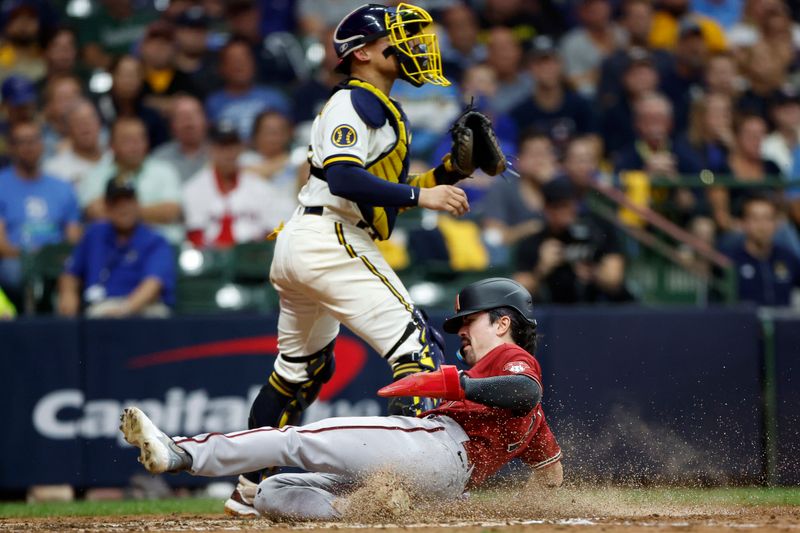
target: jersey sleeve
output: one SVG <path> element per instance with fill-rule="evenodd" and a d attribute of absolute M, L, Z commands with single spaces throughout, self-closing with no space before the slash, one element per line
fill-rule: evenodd
<path fill-rule="evenodd" d="M 546 420 L 542 414 L 543 419 L 526 449 L 518 457 L 535 470 L 541 469 L 556 463 L 562 459 L 562 452 L 559 445 Z"/>
<path fill-rule="evenodd" d="M 335 163 L 349 163 L 364 166 L 368 158 L 369 136 L 370 132 L 368 127 L 357 113 L 350 99 L 349 91 L 339 91 L 333 97 L 321 114 L 316 141 L 316 149 L 323 168 Z"/>
<path fill-rule="evenodd" d="M 516 346 L 511 346 L 503 352 L 496 362 L 493 374 L 498 376 L 507 375 L 524 375 L 532 379 L 542 386 L 541 369 L 536 359 L 523 349 Z"/>

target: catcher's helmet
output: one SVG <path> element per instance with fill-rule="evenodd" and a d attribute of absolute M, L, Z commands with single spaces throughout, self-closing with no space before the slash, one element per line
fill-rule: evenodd
<path fill-rule="evenodd" d="M 402 3 L 395 7 L 389 7 L 377 4 L 368 4 L 354 10 L 343 18 L 334 31 L 333 44 L 339 61 L 335 70 L 346 74 L 350 73 L 350 53 L 382 37 L 388 37 L 391 46 L 388 50 L 397 57 L 400 67 L 400 77 L 417 87 L 425 83 L 446 86 L 451 84 L 443 75 L 441 69 L 441 59 L 436 36 L 431 30 L 432 18 L 424 9 L 407 4 Z"/>
<path fill-rule="evenodd" d="M 511 279 L 495 277 L 482 280 L 472 283 L 460 291 L 456 298 L 455 310 L 456 314 L 446 319 L 444 323 L 444 330 L 448 333 L 457 333 L 465 316 L 479 312 L 504 307 L 510 307 L 517 311 L 532 327 L 536 328 L 536 321 L 533 317 L 533 307 L 531 294 L 521 285 Z"/>

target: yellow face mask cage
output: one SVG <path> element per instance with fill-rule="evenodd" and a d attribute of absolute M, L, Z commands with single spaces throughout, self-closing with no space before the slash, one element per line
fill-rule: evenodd
<path fill-rule="evenodd" d="M 428 12 L 419 7 L 404 3 L 400 3 L 395 9 L 393 13 L 386 13 L 386 26 L 390 43 L 397 51 L 399 63 L 406 79 L 419 86 L 425 83 L 442 86 L 449 86 L 450 82 L 443 76 L 441 57 L 436 34 L 432 30 L 432 18 Z"/>

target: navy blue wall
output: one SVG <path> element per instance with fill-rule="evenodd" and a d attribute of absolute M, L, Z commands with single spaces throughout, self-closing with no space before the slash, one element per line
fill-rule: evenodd
<path fill-rule="evenodd" d="M 739 482 L 758 481 L 763 468 L 759 325 L 753 310 L 696 310 L 596 309 L 549 309 L 539 315 L 541 337 L 539 355 L 544 372 L 546 413 L 565 451 L 565 469 L 583 478 Z M 228 431 L 245 427 L 250 402 L 268 375 L 276 352 L 275 317 L 226 316 L 148 321 L 67 321 L 42 319 L 0 323 L 0 396 L 12 410 L 6 438 L 0 440 L 0 488 L 21 488 L 34 483 L 68 482 L 80 486 L 125 485 L 132 474 L 141 472 L 133 450 L 121 443 L 117 428 L 120 409 L 131 402 L 140 405 L 170 433 L 191 434 L 208 431 Z M 337 373 L 307 414 L 306 421 L 331 416 L 381 414 L 386 404 L 375 397 L 375 390 L 391 378 L 385 363 L 358 339 L 345 331 L 337 341 Z M 797 434 L 799 396 L 784 396 L 787 438 Z M 451 363 L 459 342 L 450 336 L 447 352 Z M 186 477 L 167 477 L 171 483 L 206 482 Z M 791 332 L 782 346 L 798 346 L 798 337 Z M 439 326 L 443 317 L 435 315 L 431 320 Z"/>

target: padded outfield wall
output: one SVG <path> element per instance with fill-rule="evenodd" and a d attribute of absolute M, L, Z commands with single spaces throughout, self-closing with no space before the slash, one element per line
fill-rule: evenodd
<path fill-rule="evenodd" d="M 538 313 L 541 334 L 539 356 L 544 372 L 546 413 L 565 453 L 566 474 L 588 479 L 721 484 L 762 482 L 768 474 L 784 484 L 800 484 L 800 470 L 794 457 L 800 425 L 800 397 L 796 392 L 800 319 L 774 320 L 770 365 L 774 402 L 764 409 L 764 339 L 762 324 L 754 308 L 657 310 L 634 308 L 545 309 Z M 127 485 L 131 475 L 142 472 L 131 449 L 123 443 L 117 427 L 120 409 L 131 402 L 141 406 L 169 433 L 183 435 L 245 428 L 250 403 L 270 372 L 277 350 L 275 317 L 227 315 L 215 317 L 109 321 L 26 319 L 0 324 L 0 393 L 10 412 L 5 438 L 0 440 L 0 489 L 14 490 L 41 483 L 69 483 L 79 487 Z M 391 378 L 385 363 L 360 340 L 344 330 L 336 345 L 337 373 L 322 391 L 321 400 L 306 413 L 305 421 L 331 416 L 382 414 L 386 405 L 374 392 Z M 206 484 L 206 480 L 182 475 L 165 478 L 174 485 Z M 457 339 L 448 338 L 448 358 L 454 363 Z M 433 316 L 433 323 L 440 324 L 444 316 Z"/>

